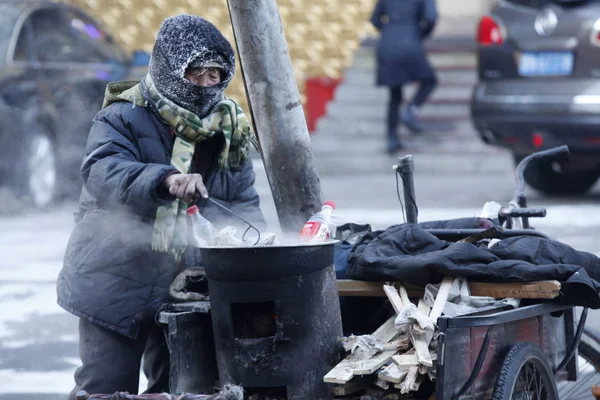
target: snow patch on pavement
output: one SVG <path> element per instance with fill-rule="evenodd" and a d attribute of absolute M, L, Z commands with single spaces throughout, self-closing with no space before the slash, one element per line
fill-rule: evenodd
<path fill-rule="evenodd" d="M 25 284 L 0 284 L 0 302 L 1 306 L 0 319 L 0 338 L 9 337 L 14 333 L 10 326 L 14 323 L 30 320 L 41 315 L 63 314 L 66 313 L 56 302 L 56 288 L 55 284 L 38 284 L 34 286 Z"/>
<path fill-rule="evenodd" d="M 74 368 L 58 371 L 36 372 L 21 372 L 13 370 L 0 369 L 0 382 L 2 382 L 0 389 L 0 394 L 8 394 L 25 393 L 32 394 L 36 393 L 55 394 L 66 394 L 70 392 L 74 386 L 74 377 L 73 379 Z"/>

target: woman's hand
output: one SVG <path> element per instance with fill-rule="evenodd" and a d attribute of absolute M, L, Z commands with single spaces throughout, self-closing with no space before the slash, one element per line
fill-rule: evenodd
<path fill-rule="evenodd" d="M 171 195 L 188 203 L 191 203 L 201 198 L 209 198 L 208 192 L 203 182 L 202 176 L 199 174 L 174 174 L 168 176 L 163 182 L 163 186 L 168 190 Z"/>

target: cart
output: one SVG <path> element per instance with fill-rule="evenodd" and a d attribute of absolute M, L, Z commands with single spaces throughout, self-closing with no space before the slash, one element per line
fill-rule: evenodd
<path fill-rule="evenodd" d="M 588 311 L 585 307 L 577 319 L 574 308 L 550 299 L 544 300 L 522 301 L 518 308 L 501 305 L 479 310 L 475 313 L 456 317 L 441 316 L 437 321 L 438 331 L 435 391 L 435 400 L 478 399 L 506 400 L 511 399 L 593 399 L 591 387 L 600 382 L 598 371 L 600 366 L 600 342 L 598 332 L 584 328 Z M 513 198 L 508 206 L 501 208 L 498 217 L 504 230 L 465 229 L 461 230 L 435 229 L 429 231 L 440 239 L 454 241 L 471 238 L 475 242 L 483 237 L 500 239 L 513 236 L 530 235 L 546 237 L 543 233 L 530 228 L 529 218 L 546 216 L 545 208 L 528 208 L 524 189 L 523 173 L 531 161 L 540 159 L 551 160 L 568 154 L 568 146 L 562 146 L 532 154 L 521 161 L 516 170 L 517 188 Z M 412 175 L 413 169 L 412 160 L 409 156 L 402 159 L 396 170 L 402 179 L 404 190 L 404 200 L 408 222 L 416 223 L 417 211 Z M 371 398 L 385 398 L 392 389 Z M 415 399 L 424 393 L 416 393 Z"/>

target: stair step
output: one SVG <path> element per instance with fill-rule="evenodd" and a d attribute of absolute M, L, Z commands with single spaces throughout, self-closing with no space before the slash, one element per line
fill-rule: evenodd
<path fill-rule="evenodd" d="M 432 65 L 437 69 L 449 69 L 462 68 L 474 70 L 477 66 L 477 58 L 474 53 L 466 52 L 460 53 L 434 53 L 428 54 L 428 58 Z M 376 57 L 376 53 L 374 49 L 359 48 L 356 52 L 352 66 L 354 67 L 363 69 L 368 68 L 375 69 L 377 64 Z"/>
<path fill-rule="evenodd" d="M 341 104 L 352 103 L 375 103 L 385 106 L 389 99 L 389 88 L 385 87 L 380 87 L 373 85 L 369 88 L 362 86 L 358 87 L 344 83 L 342 83 L 337 88 L 334 95 L 334 101 Z M 464 84 L 463 86 L 438 86 L 432 94 L 430 100 L 433 102 L 440 102 L 456 100 L 463 100 L 470 103 L 473 88 Z M 404 88 L 404 96 L 407 100 L 413 97 L 418 88 L 418 84 L 411 84 Z"/>
<path fill-rule="evenodd" d="M 318 121 L 315 135 L 325 134 L 346 135 L 382 135 L 386 130 L 386 124 L 384 119 L 363 119 L 333 118 L 323 118 Z M 466 128 L 467 124 L 470 124 L 470 118 L 465 117 L 459 118 L 450 118 L 446 117 L 442 118 L 431 117 L 429 118 L 420 118 L 425 132 L 454 132 L 458 130 L 454 126 L 466 126 L 461 132 L 474 132 L 473 128 Z M 399 126 L 400 131 L 407 129 L 404 126 Z"/>
<path fill-rule="evenodd" d="M 477 73 L 473 70 L 455 70 L 447 71 L 441 70 L 443 71 L 435 71 L 440 84 L 458 84 L 474 86 L 477 83 L 478 79 Z M 344 83 L 350 85 L 355 85 L 374 84 L 376 79 L 376 70 L 365 69 L 349 68 L 344 72 L 343 79 Z"/>
<path fill-rule="evenodd" d="M 393 182 L 393 165 L 397 164 L 398 157 L 408 154 L 412 154 L 416 170 L 419 174 L 423 173 L 452 176 L 463 176 L 469 174 L 505 173 L 507 164 L 512 163 L 511 156 L 505 151 L 474 152 L 464 157 L 459 157 L 454 153 L 422 152 L 417 152 L 412 149 L 408 149 L 393 156 L 388 155 L 381 146 L 380 153 L 375 156 L 357 156 L 340 153 L 332 154 L 328 156 L 315 155 L 315 162 L 317 170 L 320 176 L 358 175 L 368 174 L 389 173 L 391 182 Z M 492 156 L 495 162 L 489 161 Z"/>
<path fill-rule="evenodd" d="M 425 121 L 421 120 L 426 134 L 435 134 L 446 135 L 450 133 L 454 135 L 471 135 L 476 132 L 472 124 L 471 120 L 443 120 Z M 330 121 L 325 123 L 311 134 L 318 136 L 322 134 L 327 135 L 364 135 L 372 130 L 367 127 L 384 127 L 385 125 L 382 121 L 377 124 L 370 124 L 366 121 L 361 121 L 351 130 L 342 129 L 344 125 L 338 119 L 330 119 Z M 381 131 L 377 131 L 373 133 L 379 135 Z M 405 128 L 400 128 L 401 132 Z"/>
<path fill-rule="evenodd" d="M 473 52 L 477 49 L 477 43 L 472 35 L 465 35 L 461 36 L 455 35 L 435 35 L 430 39 L 425 41 L 425 51 L 438 53 Z M 374 48 L 377 44 L 378 40 L 378 36 L 370 36 L 362 40 L 361 48 Z M 457 29 L 451 29 L 454 31 Z"/>
<path fill-rule="evenodd" d="M 354 119 L 379 119 L 384 120 L 387 116 L 387 108 L 377 104 L 366 103 L 362 104 L 350 103 L 339 103 L 334 101 L 327 104 L 327 117 Z M 460 104 L 452 103 L 426 103 L 422 108 L 420 112 L 420 116 L 425 117 L 430 117 L 434 116 L 438 117 L 447 116 L 448 118 L 457 117 L 469 117 L 470 113 L 470 105 L 467 103 Z"/>
<path fill-rule="evenodd" d="M 311 141 L 314 155 L 332 155 L 340 152 L 340 149 L 346 155 L 365 156 L 369 154 L 378 154 L 384 149 L 385 141 L 385 135 L 376 135 L 352 137 L 352 138 L 324 134 L 317 136 L 311 136 Z M 402 139 L 410 143 L 414 146 L 424 150 L 442 153 L 458 153 L 462 154 L 472 152 L 493 152 L 489 146 L 485 144 L 473 133 L 466 135 L 459 136 L 451 134 L 446 135 L 425 133 L 417 136 L 413 136 L 401 135 Z"/>

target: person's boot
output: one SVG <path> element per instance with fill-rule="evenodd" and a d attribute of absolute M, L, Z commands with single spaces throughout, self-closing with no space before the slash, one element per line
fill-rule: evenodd
<path fill-rule="evenodd" d="M 423 128 L 417 117 L 418 112 L 418 108 L 414 105 L 407 105 L 403 110 L 401 114 L 401 119 L 404 124 L 414 133 L 421 133 L 423 130 Z"/>
<path fill-rule="evenodd" d="M 396 132 L 389 132 L 387 138 L 387 150 L 390 155 L 392 155 L 397 151 L 403 148 L 403 146 Z"/>

